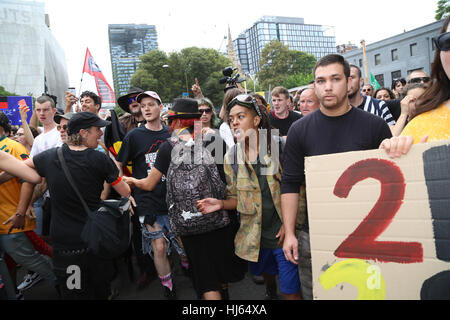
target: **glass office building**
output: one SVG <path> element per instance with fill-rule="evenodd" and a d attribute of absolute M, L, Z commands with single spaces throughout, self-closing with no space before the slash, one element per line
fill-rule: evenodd
<path fill-rule="evenodd" d="M 313 55 L 318 59 L 330 53 L 336 53 L 336 42 L 333 27 L 318 25 L 305 24 L 303 18 L 296 18 L 272 16 L 263 16 L 259 21 L 255 22 L 253 26 L 240 34 L 234 41 L 235 51 L 244 72 L 253 75 L 259 71 L 259 62 L 263 48 L 268 43 L 273 40 L 279 40 L 293 50 L 303 51 Z"/>
<path fill-rule="evenodd" d="M 108 27 L 110 50 L 114 88 L 115 93 L 117 98 L 127 93 L 130 87 L 130 79 L 137 69 L 140 61 L 138 57 L 149 51 L 158 48 L 156 29 L 154 25 L 137 24 L 110 24 Z"/>

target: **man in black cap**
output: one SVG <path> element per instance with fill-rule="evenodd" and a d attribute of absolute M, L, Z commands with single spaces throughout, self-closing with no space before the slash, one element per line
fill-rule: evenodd
<path fill-rule="evenodd" d="M 71 118 L 75 113 L 73 112 L 69 112 L 62 115 L 58 114 L 54 115 L 54 120 L 57 125 L 57 129 L 60 133 L 61 139 L 63 143 L 66 143 L 67 139 L 67 135 L 68 123 Z"/>
<path fill-rule="evenodd" d="M 52 218 L 50 232 L 53 248 L 53 264 L 56 277 L 64 299 L 107 299 L 110 293 L 110 283 L 113 273 L 112 261 L 103 259 L 86 249 L 86 245 L 81 238 L 81 234 L 87 219 L 87 214 L 64 174 L 57 153 L 57 147 L 43 152 L 24 162 L 36 170 L 41 177 L 45 177 L 51 194 Z M 69 121 L 67 131 L 67 142 L 61 147 L 69 170 L 78 188 L 83 191 L 83 197 L 90 210 L 96 210 L 100 204 L 100 197 L 105 180 L 123 197 L 129 197 L 130 189 L 121 179 L 117 166 L 106 154 L 95 151 L 99 140 L 103 133 L 100 128 L 110 124 L 91 112 L 80 112 L 73 115 Z M 21 214 L 31 199 L 32 184 L 24 183 L 21 190 L 22 196 L 17 211 Z M 73 283 L 73 274 L 79 275 L 79 286 Z M 77 266 L 78 273 L 74 273 L 73 266 Z"/>
<path fill-rule="evenodd" d="M 136 101 L 136 97 L 141 93 L 145 91 L 137 87 L 131 87 L 126 95 L 119 97 L 118 102 L 119 105 L 126 113 L 119 118 L 119 120 L 127 132 L 137 127 L 146 123 L 142 114 L 140 104 Z"/>

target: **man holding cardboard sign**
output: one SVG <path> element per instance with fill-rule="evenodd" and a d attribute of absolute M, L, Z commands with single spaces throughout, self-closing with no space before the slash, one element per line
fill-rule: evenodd
<path fill-rule="evenodd" d="M 314 86 L 316 94 L 320 102 L 319 111 L 312 113 L 309 117 L 305 117 L 293 124 L 288 135 L 283 154 L 283 173 L 281 186 L 282 212 L 285 229 L 285 237 L 283 248 L 286 258 L 293 263 L 300 263 L 300 277 L 302 285 L 302 294 L 305 299 L 312 299 L 311 258 L 309 250 L 300 250 L 301 257 L 299 262 L 299 242 L 294 233 L 300 186 L 304 183 L 304 157 L 310 156 L 361 150 L 377 149 L 383 140 L 392 136 L 390 129 L 384 120 L 365 111 L 352 107 L 349 102 L 347 93 L 351 87 L 350 68 L 348 63 L 341 55 L 332 54 L 324 57 L 318 61 L 314 69 L 315 82 Z M 307 222 L 299 237 L 301 247 L 309 248 L 309 228 Z"/>

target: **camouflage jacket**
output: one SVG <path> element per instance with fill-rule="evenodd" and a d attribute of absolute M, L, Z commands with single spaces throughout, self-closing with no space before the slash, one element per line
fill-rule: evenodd
<path fill-rule="evenodd" d="M 262 212 L 262 205 L 261 192 L 257 176 L 252 166 L 249 162 L 239 144 L 237 145 L 237 160 L 238 165 L 237 176 L 235 174 L 232 164 L 234 160 L 233 148 L 230 149 L 225 156 L 224 170 L 226 175 L 227 183 L 227 198 L 233 198 L 237 199 L 237 210 L 240 214 L 240 226 L 235 238 L 235 247 L 236 255 L 248 261 L 257 262 L 258 260 L 261 238 Z M 272 160 L 267 154 L 264 158 L 268 170 L 271 174 L 266 175 L 268 184 L 277 213 L 282 221 L 281 202 L 280 186 L 281 180 L 281 165 L 277 165 L 271 161 Z M 297 224 L 303 224 L 305 221 L 305 198 L 304 193 L 300 200 L 299 211 L 303 213 L 297 215 Z"/>

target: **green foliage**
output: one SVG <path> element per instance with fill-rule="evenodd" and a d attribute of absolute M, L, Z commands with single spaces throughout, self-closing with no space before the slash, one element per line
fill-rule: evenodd
<path fill-rule="evenodd" d="M 159 50 L 152 50 L 140 57 L 141 62 L 138 69 L 133 76 L 131 80 L 131 85 L 139 87 L 145 90 L 151 90 L 156 91 L 164 102 L 171 103 L 174 98 L 181 97 L 183 92 L 188 92 L 190 97 L 193 97 L 191 88 L 197 78 L 203 93 L 205 97 L 209 97 L 216 107 L 221 104 L 224 92 L 223 91 L 224 85 L 219 84 L 219 80 L 222 76 L 221 70 L 225 67 L 231 65 L 230 60 L 213 49 L 208 49 L 193 47 L 183 49 L 179 52 L 173 52 L 169 54 Z"/>
<path fill-rule="evenodd" d="M 0 86 L 0 96 L 18 96 L 14 93 L 9 92 L 2 86 Z"/>
<path fill-rule="evenodd" d="M 276 86 L 283 85 L 288 78 L 297 76 L 297 81 L 307 77 L 308 73 L 312 75 L 312 70 L 316 62 L 316 58 L 314 56 L 301 51 L 294 50 L 290 50 L 289 47 L 278 40 L 275 40 L 268 43 L 261 52 L 261 58 L 259 63 L 260 67 L 260 72 L 258 73 L 258 77 L 261 87 L 267 90 Z M 293 77 L 292 79 L 288 80 L 288 83 L 295 82 Z M 302 83 L 294 85 L 296 86 L 302 85 Z M 303 74 L 305 76 L 300 76 L 299 74 Z M 291 86 L 287 86 L 287 88 L 291 88 Z"/>
<path fill-rule="evenodd" d="M 287 77 L 284 82 L 281 83 L 282 86 L 288 88 L 293 88 L 303 86 L 308 84 L 315 79 L 312 73 L 304 73 L 300 72 L 295 74 L 294 74 Z"/>
<path fill-rule="evenodd" d="M 440 20 L 447 17 L 449 15 L 450 11 L 450 1 L 448 0 L 439 0 L 438 2 L 438 6 L 436 10 L 435 20 Z"/>

